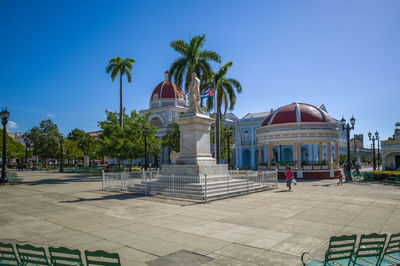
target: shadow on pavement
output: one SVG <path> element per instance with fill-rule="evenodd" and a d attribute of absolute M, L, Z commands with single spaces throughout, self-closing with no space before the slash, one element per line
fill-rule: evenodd
<path fill-rule="evenodd" d="M 74 182 L 98 182 L 102 180 L 102 178 L 100 177 L 91 177 L 78 175 L 68 178 L 54 178 L 42 179 L 35 181 L 27 181 L 29 182 L 24 181 L 23 184 L 33 186 L 37 185 L 54 184 L 62 184 Z"/>
<path fill-rule="evenodd" d="M 88 202 L 92 201 L 111 200 L 115 199 L 118 200 L 123 200 L 139 198 L 145 197 L 142 195 L 134 193 L 122 193 L 120 194 L 107 195 L 95 198 L 80 198 L 76 200 L 66 201 L 61 201 L 58 203 L 69 203 Z"/>

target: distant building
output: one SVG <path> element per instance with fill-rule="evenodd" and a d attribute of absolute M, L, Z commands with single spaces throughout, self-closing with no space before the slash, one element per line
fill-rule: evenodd
<path fill-rule="evenodd" d="M 150 113 L 150 123 L 158 128 L 156 135 L 159 139 L 160 138 L 165 135 L 168 130 L 169 126 L 181 113 L 185 113 L 187 110 L 186 102 L 186 98 L 185 94 L 181 88 L 173 82 L 168 81 L 168 72 L 166 70 L 164 80 L 155 87 L 151 95 L 149 103 L 149 109 L 141 110 L 140 112 L 141 114 Z M 169 164 L 169 157 L 170 151 L 165 147 L 160 155 L 158 162 L 152 162 L 158 164 Z"/>
<path fill-rule="evenodd" d="M 25 146 L 24 135 L 24 133 L 18 132 L 14 133 L 9 131 L 7 131 L 7 134 L 12 138 L 17 141 L 21 144 Z"/>
<path fill-rule="evenodd" d="M 400 168 L 400 122 L 398 122 L 394 125 L 396 126 L 393 138 L 381 142 L 382 155 L 382 159 L 383 169 L 391 170 Z"/>

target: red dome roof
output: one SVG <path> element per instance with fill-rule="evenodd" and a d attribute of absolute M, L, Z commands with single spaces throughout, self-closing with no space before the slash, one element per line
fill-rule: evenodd
<path fill-rule="evenodd" d="M 287 105 L 276 110 L 270 113 L 263 122 L 262 126 L 269 125 L 290 123 L 305 122 L 326 122 L 335 123 L 335 120 L 328 114 L 320 108 L 309 104 L 299 103 L 294 103 Z"/>
<path fill-rule="evenodd" d="M 168 81 L 168 71 L 166 71 L 165 74 L 165 80 L 157 85 L 153 91 L 150 101 L 155 101 L 161 99 L 173 99 L 183 101 L 185 102 L 186 100 L 185 94 L 179 86 L 178 86 L 173 82 Z"/>

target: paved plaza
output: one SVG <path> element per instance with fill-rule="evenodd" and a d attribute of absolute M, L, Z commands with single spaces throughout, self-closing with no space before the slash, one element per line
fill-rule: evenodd
<path fill-rule="evenodd" d="M 25 180 L 23 185 L 0 187 L 0 242 L 29 243 L 40 246 L 66 246 L 72 248 L 92 250 L 102 249 L 120 253 L 123 265 L 299 265 L 301 252 L 308 251 L 321 257 L 327 246 L 329 237 L 333 235 L 370 233 L 375 232 L 395 233 L 400 232 L 400 188 L 375 184 L 346 184 L 339 188 L 334 180 L 302 182 L 295 186 L 293 192 L 286 192 L 284 184 L 280 183 L 278 189 L 215 201 L 206 204 L 155 197 L 145 197 L 129 193 L 118 193 L 101 191 L 101 178 L 48 172 L 24 172 Z"/>

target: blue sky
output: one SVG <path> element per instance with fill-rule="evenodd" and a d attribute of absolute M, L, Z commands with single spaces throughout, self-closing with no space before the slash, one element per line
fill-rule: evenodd
<path fill-rule="evenodd" d="M 12 131 L 23 132 L 38 124 L 43 119 L 52 118 L 64 134 L 76 127 L 89 131 L 97 129 L 97 122 L 104 119 L 105 109 L 119 110 L 119 83 L 111 81 L 105 70 L 108 60 L 114 56 L 133 57 L 138 61 L 134 64 L 133 83 L 124 82 L 124 106 L 129 110 L 147 108 L 152 89 L 163 80 L 164 73 L 178 55 L 169 45 L 173 39 L 182 39 L 188 41 L 192 36 L 205 33 L 207 39 L 205 48 L 217 51 L 222 56 L 223 62 L 234 61 L 229 76 L 242 82 L 243 92 L 238 98 L 234 113 L 241 117 L 247 113 L 266 111 L 297 101 L 318 105 L 324 103 L 332 116 L 339 119 L 344 115 L 348 120 L 353 114 L 356 119 L 355 134 L 378 130 L 385 139 L 393 134 L 395 122 L 400 121 L 399 103 L 400 89 L 400 1 L 308 1 L 121 1 L 12 1 L 0 0 L 0 90 L 0 107 L 7 106 L 11 113 L 10 121 L 16 122 Z"/>

